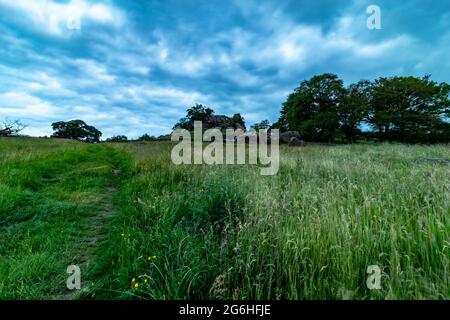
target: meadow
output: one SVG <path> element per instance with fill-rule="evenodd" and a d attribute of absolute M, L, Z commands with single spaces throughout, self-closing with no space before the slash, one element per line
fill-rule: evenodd
<path fill-rule="evenodd" d="M 450 168 L 448 164 L 416 160 L 422 157 L 450 158 L 449 145 L 362 144 L 327 146 L 281 147 L 280 171 L 274 176 L 262 176 L 258 167 L 253 165 L 173 165 L 170 159 L 171 142 L 85 144 L 62 139 L 0 138 L 0 299 L 450 299 Z M 82 290 L 74 293 L 66 289 L 67 265 L 79 264 L 82 274 Z M 368 290 L 366 283 L 369 265 L 377 265 L 382 269 L 381 290 Z"/>

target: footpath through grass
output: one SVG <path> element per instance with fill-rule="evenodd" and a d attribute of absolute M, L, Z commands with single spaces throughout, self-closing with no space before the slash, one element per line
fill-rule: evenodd
<path fill-rule="evenodd" d="M 111 197 L 108 193 L 109 188 L 115 184 L 113 168 L 119 168 L 125 164 L 123 157 L 112 148 L 106 145 L 91 145 L 61 140 L 45 140 L 22 138 L 18 139 L 0 139 L 0 299 L 39 299 L 70 298 L 66 288 L 66 267 L 72 264 L 80 264 L 84 286 L 92 280 L 91 276 L 95 266 L 95 257 L 100 246 L 98 240 L 101 235 L 92 233 L 107 232 L 108 225 L 92 225 L 106 221 L 97 218 L 98 213 L 104 212 L 106 203 Z"/>

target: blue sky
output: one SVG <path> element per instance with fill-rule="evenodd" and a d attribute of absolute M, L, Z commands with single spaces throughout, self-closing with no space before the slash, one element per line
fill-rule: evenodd
<path fill-rule="evenodd" d="M 156 135 L 168 133 L 176 121 L 184 115 L 187 108 L 196 103 L 207 104 L 219 114 L 242 113 L 248 125 L 264 119 L 275 121 L 285 98 L 301 81 L 315 74 L 330 72 L 338 74 L 347 84 L 360 79 L 372 79 L 382 76 L 431 74 L 432 80 L 450 82 L 450 1 L 422 0 L 386 1 L 364 0 L 231 1 L 193 0 L 130 1 L 58 0 L 0 0 L 0 118 L 19 119 L 28 125 L 25 133 L 32 135 L 51 135 L 51 122 L 60 120 L 81 119 L 101 129 L 104 138 L 122 133 L 132 138 L 145 133 Z M 366 26 L 366 8 L 373 3 L 381 8 L 382 30 L 369 30 Z M 80 29 L 73 28 L 71 22 L 79 17 Z"/>

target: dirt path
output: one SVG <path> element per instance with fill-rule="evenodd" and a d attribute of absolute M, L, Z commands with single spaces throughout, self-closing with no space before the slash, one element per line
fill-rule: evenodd
<path fill-rule="evenodd" d="M 107 240 L 108 234 L 108 227 L 114 211 L 113 198 L 117 190 L 115 186 L 111 186 L 106 188 L 101 199 L 97 199 L 97 204 L 99 205 L 100 209 L 91 216 L 87 218 L 87 226 L 86 235 L 83 240 L 83 250 L 77 260 L 77 264 L 80 268 L 81 272 L 81 290 L 68 290 L 63 294 L 62 299 L 69 300 L 76 298 L 81 293 L 87 290 L 92 283 L 89 279 L 89 276 L 92 271 L 92 267 L 96 258 L 97 252 L 102 244 Z M 121 173 L 119 169 L 113 169 L 114 177 Z"/>

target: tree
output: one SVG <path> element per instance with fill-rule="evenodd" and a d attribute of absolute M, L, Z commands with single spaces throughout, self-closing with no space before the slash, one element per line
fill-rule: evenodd
<path fill-rule="evenodd" d="M 287 111 L 286 108 L 283 107 L 281 111 L 279 119 L 275 123 L 274 122 L 270 128 L 273 129 L 277 129 L 281 131 L 279 132 L 285 132 L 290 130 L 288 125 L 286 111 Z"/>
<path fill-rule="evenodd" d="M 148 135 L 149 134 L 145 134 L 143 135 L 136 140 L 141 141 L 156 141 L 157 139 L 156 137 Z"/>
<path fill-rule="evenodd" d="M 52 127 L 55 132 L 53 133 L 52 137 L 60 138 L 73 139 L 80 141 L 91 143 L 98 143 L 102 134 L 99 130 L 92 126 L 87 125 L 84 121 L 80 120 L 72 120 L 67 122 L 61 121 L 52 123 Z"/>
<path fill-rule="evenodd" d="M 124 135 L 117 135 L 119 136 L 114 136 L 105 140 L 108 142 L 124 142 L 128 141 L 128 138 Z"/>
<path fill-rule="evenodd" d="M 400 77 L 380 78 L 374 82 L 362 80 L 344 89 L 342 81 L 333 74 L 323 74 L 304 81 L 289 95 L 282 108 L 280 118 L 271 128 L 277 128 L 282 131 L 297 130 L 305 140 L 325 141 L 332 142 L 337 132 L 341 133 L 347 143 L 356 142 L 358 135 L 362 136 L 361 125 L 367 123 L 374 132 L 365 132 L 364 136 L 382 140 L 412 143 L 420 142 L 425 143 L 450 142 L 450 101 L 449 97 L 450 87 L 447 83 L 437 83 L 430 80 L 430 75 L 422 78 L 412 77 Z"/>
<path fill-rule="evenodd" d="M 449 98 L 450 86 L 445 83 L 439 84 L 430 80 L 429 75 L 422 78 L 410 77 L 401 77 L 381 78 L 376 80 L 371 105 L 371 109 L 368 121 L 376 132 L 377 138 L 383 140 L 406 142 L 448 142 L 450 138 L 440 136 L 448 132 L 449 123 L 445 120 L 449 115 L 450 102 Z"/>
<path fill-rule="evenodd" d="M 171 141 L 171 135 L 169 134 L 165 135 L 161 135 L 157 137 L 157 140 L 160 141 Z"/>
<path fill-rule="evenodd" d="M 241 128 L 241 129 L 245 130 L 246 128 L 245 122 L 243 117 L 242 117 L 240 113 L 236 113 L 238 114 L 234 114 L 232 118 L 232 127 L 235 129 Z"/>
<path fill-rule="evenodd" d="M 221 129 L 231 128 L 235 129 L 239 128 L 245 130 L 245 122 L 243 117 L 239 113 L 235 114 L 231 117 L 223 115 L 215 115 L 214 110 L 208 107 L 204 106 L 200 104 L 196 104 L 196 105 L 188 109 L 186 117 L 180 119 L 173 129 L 185 129 L 191 131 L 194 129 L 194 121 L 201 121 L 204 129 L 218 128 Z"/>
<path fill-rule="evenodd" d="M 283 124 L 290 130 L 297 130 L 305 140 L 316 141 L 332 142 L 339 127 L 339 119 L 338 110 L 341 104 L 345 94 L 345 89 L 341 80 L 334 74 L 322 74 L 311 78 L 302 82 L 298 88 L 288 96 L 287 100 L 283 103 L 282 116 L 280 117 L 279 124 Z"/>
<path fill-rule="evenodd" d="M 2 126 L 0 126 L 0 136 L 13 136 L 19 134 L 22 130 L 26 128 L 26 125 L 22 124 L 19 120 L 10 121 L 12 120 L 5 119 L 3 122 Z"/>
<path fill-rule="evenodd" d="M 269 121 L 268 120 L 264 120 L 251 126 L 251 128 L 252 128 L 258 131 L 260 130 L 269 129 L 271 126 Z"/>
<path fill-rule="evenodd" d="M 188 109 L 187 110 L 187 116 L 184 118 L 180 119 L 178 123 L 175 125 L 173 129 L 185 129 L 190 130 L 190 131 L 194 129 L 194 121 L 201 121 L 205 124 L 214 113 L 212 109 L 201 104 L 197 104 L 192 107 Z"/>
<path fill-rule="evenodd" d="M 373 91 L 373 82 L 366 80 L 362 80 L 355 84 L 351 84 L 347 90 L 346 94 L 343 99 L 341 106 L 338 110 L 338 114 L 340 122 L 340 129 L 347 143 L 354 143 L 360 131 L 359 127 L 362 122 L 367 119 L 370 109 Z"/>

